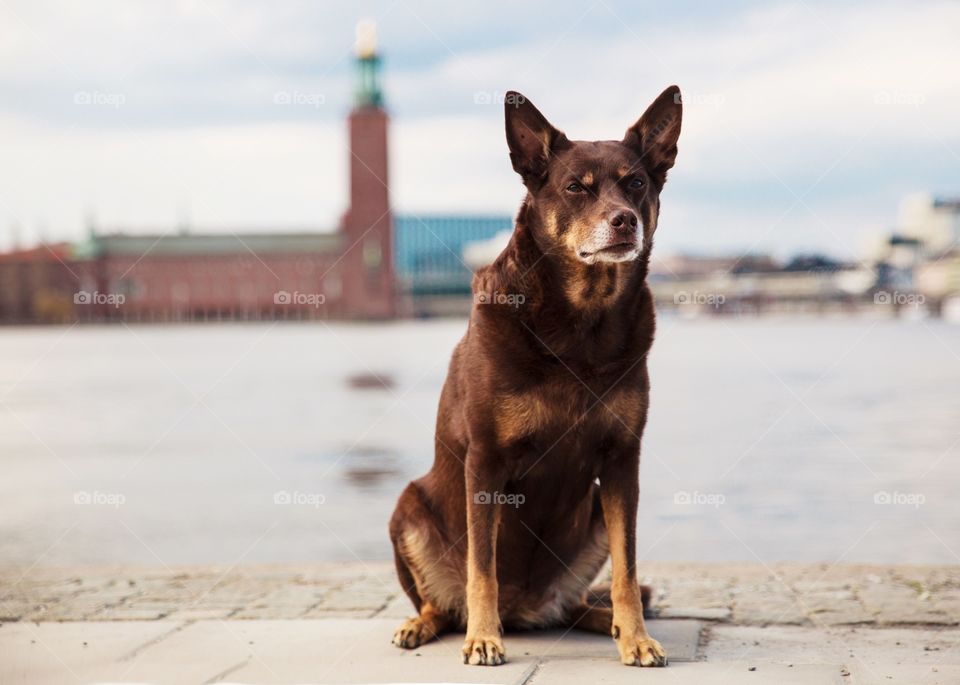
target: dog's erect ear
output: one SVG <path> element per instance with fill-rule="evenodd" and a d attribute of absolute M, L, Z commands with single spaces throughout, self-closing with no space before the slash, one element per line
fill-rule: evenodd
<path fill-rule="evenodd" d="M 549 158 L 554 153 L 569 143 L 565 135 L 551 125 L 530 101 L 521 94 L 510 90 L 505 96 L 505 114 L 506 136 L 513 168 L 521 176 L 528 187 L 537 185 L 546 173 Z"/>
<path fill-rule="evenodd" d="M 667 172 L 674 164 L 677 153 L 677 142 L 681 131 L 682 113 L 681 93 L 678 87 L 674 85 L 664 90 L 648 108 L 638 121 L 627 131 L 623 140 L 624 144 L 634 149 L 642 158 L 645 166 L 661 185 L 665 182 Z"/>

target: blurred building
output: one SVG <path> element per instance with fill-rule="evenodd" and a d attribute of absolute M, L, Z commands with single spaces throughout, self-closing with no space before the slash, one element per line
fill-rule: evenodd
<path fill-rule="evenodd" d="M 325 318 L 331 316 L 387 315 L 383 311 L 348 297 L 344 279 L 343 233 L 261 233 L 249 234 L 209 233 L 131 234 L 119 233 L 92 233 L 88 241 L 74 246 L 72 268 L 77 274 L 75 310 L 78 320 L 173 321 L 244 319 Z M 379 292 L 369 302 L 383 308 L 387 297 Z"/>
<path fill-rule="evenodd" d="M 914 193 L 901 200 L 896 230 L 878 235 L 869 248 L 868 259 L 875 264 L 878 273 L 877 286 L 879 290 L 899 296 L 906 295 L 921 303 L 929 313 L 953 320 L 960 320 L 960 198 L 938 197 L 928 193 Z"/>
<path fill-rule="evenodd" d="M 924 193 L 916 193 L 904 198 L 900 206 L 898 225 L 898 232 L 904 236 L 919 241 L 927 255 L 939 255 L 956 248 L 960 237 L 960 198 L 943 198 Z"/>
<path fill-rule="evenodd" d="M 503 246 L 498 246 L 496 251 L 477 260 L 473 258 L 477 247 L 486 244 L 499 234 L 512 232 L 513 222 L 510 216 L 402 215 L 395 219 L 396 274 L 407 312 L 415 316 L 462 314 L 468 312 L 472 302 L 471 283 L 473 269 L 493 261 Z"/>
<path fill-rule="evenodd" d="M 869 302 L 877 272 L 862 265 L 837 261 L 823 255 L 797 255 L 784 264 L 767 255 L 700 257 L 685 255 L 669 256 L 651 265 L 650 287 L 659 309 L 678 309 L 683 315 L 764 313 L 779 312 L 803 313 L 850 312 L 859 304 Z"/>
<path fill-rule="evenodd" d="M 650 271 L 652 280 L 704 276 L 720 273 L 727 274 L 764 272 L 777 270 L 781 267 L 770 255 L 756 254 L 710 256 L 691 255 L 679 253 L 652 257 Z"/>
<path fill-rule="evenodd" d="M 905 197 L 901 203 L 896 230 L 874 236 L 862 261 L 847 262 L 816 254 L 798 255 L 783 264 L 766 255 L 714 256 L 667 255 L 655 258 L 651 265 L 651 288 L 659 306 L 691 314 L 715 314 L 757 312 L 844 312 L 863 311 L 883 315 L 939 316 L 960 321 L 960 200 L 920 193 Z"/>
<path fill-rule="evenodd" d="M 76 290 L 79 276 L 73 265 L 71 245 L 65 243 L 43 245 L 29 249 L 16 250 L 0 255 L 0 322 L 20 322 L 33 321 L 53 323 L 61 323 L 73 319 L 72 293 Z"/>
<path fill-rule="evenodd" d="M 358 26 L 355 99 L 347 121 L 349 146 L 349 203 L 337 231 L 239 233 L 228 231 L 201 233 L 174 229 L 145 234 L 121 228 L 91 227 L 87 240 L 74 245 L 47 245 L 0 255 L 0 322 L 110 321 L 173 321 L 344 318 L 382 319 L 405 315 L 424 315 L 465 312 L 469 306 L 471 272 L 462 255 L 469 243 L 484 240 L 513 226 L 510 216 L 394 216 L 390 206 L 388 166 L 389 121 L 381 86 L 381 65 L 372 24 Z"/>

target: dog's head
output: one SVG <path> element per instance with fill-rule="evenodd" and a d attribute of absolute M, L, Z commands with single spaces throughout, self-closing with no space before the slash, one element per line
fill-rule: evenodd
<path fill-rule="evenodd" d="M 506 135 L 513 167 L 521 176 L 529 192 L 527 207 L 533 214 L 530 224 L 536 241 L 547 254 L 556 254 L 588 264 L 633 261 L 648 247 L 657 223 L 660 192 L 676 157 L 682 110 L 679 88 L 671 86 L 659 96 L 620 141 L 572 141 L 550 124 L 531 102 L 519 93 L 510 92 L 505 99 Z"/>

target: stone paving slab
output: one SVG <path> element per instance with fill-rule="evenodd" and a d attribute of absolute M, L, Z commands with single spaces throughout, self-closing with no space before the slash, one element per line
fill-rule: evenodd
<path fill-rule="evenodd" d="M 353 562 L 332 564 L 241 566 L 236 568 L 211 566 L 162 568 L 142 567 L 0 568 L 0 621 L 148 620 L 220 618 L 242 620 L 259 619 L 401 617 L 412 611 L 409 603 L 399 588 L 391 562 Z M 849 625 L 960 625 L 960 566 L 895 566 L 800 564 L 701 564 L 641 563 L 642 580 L 654 588 L 654 611 L 665 618 L 686 618 L 744 625 L 844 626 Z"/>
<path fill-rule="evenodd" d="M 601 670 L 636 672 L 619 664 L 611 638 L 574 631 L 567 634 L 557 631 L 510 633 L 505 637 L 509 660 L 503 667 L 489 668 L 463 666 L 460 659 L 461 635 L 452 635 L 413 651 L 401 650 L 388 643 L 395 626 L 393 620 L 353 620 L 201 621 L 190 623 L 162 621 L 31 623 L 6 624 L 0 631 L 0 683 L 128 682 L 171 683 L 241 682 L 248 683 L 380 683 L 388 682 L 525 683 L 539 667 L 557 658 L 569 663 L 585 659 Z M 650 627 L 677 663 L 695 658 L 701 623 L 694 621 L 651 621 Z"/>
<path fill-rule="evenodd" d="M 563 683 L 621 685 L 651 684 L 690 685 L 851 685 L 842 674 L 842 667 L 834 665 L 800 665 L 792 667 L 781 665 L 769 665 L 762 668 L 753 667 L 743 662 L 736 662 L 720 664 L 700 663 L 688 663 L 674 664 L 665 669 L 636 669 L 594 660 L 581 660 L 577 661 L 558 660 L 545 663 L 535 674 L 533 683 Z"/>
<path fill-rule="evenodd" d="M 612 638 L 602 635 L 580 631 L 547 630 L 549 631 L 509 632 L 504 636 L 504 645 L 509 658 L 530 656 L 541 659 L 566 658 L 594 658 L 607 659 L 619 663 L 619 655 Z M 701 633 L 704 625 L 698 621 L 686 620 L 670 621 L 653 619 L 647 622 L 648 630 L 666 649 L 671 663 L 696 660 Z M 446 635 L 440 640 L 423 646 L 416 651 L 423 653 L 443 649 L 454 654 L 459 654 L 463 639 L 463 633 Z M 393 623 L 376 621 L 388 628 L 393 628 Z"/>
<path fill-rule="evenodd" d="M 710 629 L 702 655 L 709 662 L 746 662 L 763 672 L 771 664 L 840 664 L 850 675 L 850 683 L 862 684 L 909 685 L 955 685 L 960 682 L 960 629 L 932 626 L 924 629 L 910 628 L 754 626 L 713 625 Z"/>
<path fill-rule="evenodd" d="M 935 626 L 894 628 L 793 626 L 744 626 L 665 619 L 649 621 L 650 629 L 672 656 L 668 669 L 638 669 L 619 665 L 611 639 L 581 632 L 540 631 L 505 635 L 510 662 L 498 668 L 462 666 L 459 656 L 462 635 L 453 635 L 411 651 L 399 650 L 388 643 L 395 623 L 392 619 L 157 621 L 23 622 L 3 624 L 0 630 L 0 684 L 109 683 L 484 683 L 501 685 L 608 683 L 751 684 L 954 685 L 960 682 L 960 629 Z"/>
<path fill-rule="evenodd" d="M 178 624 L 160 621 L 130 621 L 89 623 L 81 622 L 49 623 L 36 624 L 25 622 L 4 624 L 0 630 L 0 683 L 67 683 L 90 682 L 96 679 L 117 682 L 133 682 L 127 678 L 129 663 L 122 660 L 123 656 L 133 653 L 138 647 L 160 640 L 171 631 L 178 628 Z"/>

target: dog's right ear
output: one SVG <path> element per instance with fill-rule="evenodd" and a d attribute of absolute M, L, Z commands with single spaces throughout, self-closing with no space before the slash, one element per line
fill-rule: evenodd
<path fill-rule="evenodd" d="M 514 91 L 508 91 L 505 96 L 505 114 L 506 136 L 513 168 L 522 177 L 525 184 L 530 188 L 536 187 L 545 175 L 550 156 L 569 143 L 564 134 L 552 126 L 533 104 L 523 95 Z"/>

